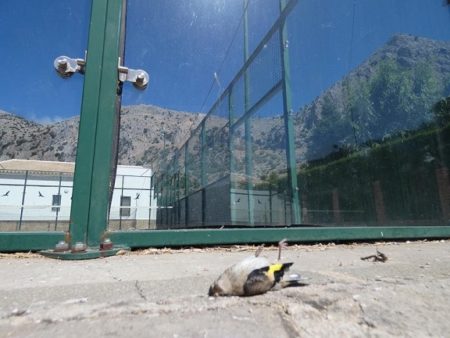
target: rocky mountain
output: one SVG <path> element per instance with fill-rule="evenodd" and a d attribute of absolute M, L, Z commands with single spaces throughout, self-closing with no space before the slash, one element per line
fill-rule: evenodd
<path fill-rule="evenodd" d="M 418 129 L 434 120 L 433 107 L 438 101 L 450 94 L 450 42 L 403 34 L 396 34 L 387 43 L 377 50 L 365 61 L 339 81 L 318 96 L 315 100 L 298 111 L 294 117 L 297 163 L 307 160 L 314 160 L 325 157 L 334 152 L 357 150 L 372 143 L 382 141 L 394 135 Z"/>
<path fill-rule="evenodd" d="M 299 167 L 315 161 L 336 159 L 361 150 L 367 150 L 400 135 L 413 133 L 442 119 L 437 116 L 434 108 L 441 99 L 450 96 L 450 42 L 436 40 L 398 33 L 357 67 L 319 95 L 310 103 L 300 108 L 292 115 L 296 161 Z M 270 172 L 284 173 L 286 165 L 286 138 L 282 118 L 273 117 L 267 118 L 252 118 L 253 160 L 254 179 L 265 176 Z M 242 130 L 238 130 L 238 139 L 234 145 L 236 166 L 237 171 L 244 174 L 245 146 Z"/>
<path fill-rule="evenodd" d="M 203 114 L 198 114 L 175 111 L 154 106 L 140 105 L 123 107 L 121 113 L 121 127 L 119 145 L 119 163 L 150 166 L 183 144 L 204 116 Z M 0 160 L 13 159 L 33 159 L 59 161 L 75 161 L 79 119 L 78 117 L 51 124 L 43 125 L 30 121 L 0 110 Z"/>
<path fill-rule="evenodd" d="M 318 160 L 336 153 L 344 154 L 362 149 L 399 133 L 418 129 L 434 120 L 433 104 L 450 94 L 450 42 L 434 40 L 410 35 L 399 34 L 394 36 L 383 46 L 377 50 L 365 61 L 325 91 L 309 104 L 299 109 L 292 116 L 294 127 L 297 164 Z M 119 163 L 152 166 L 156 168 L 187 140 L 205 115 L 170 110 L 153 106 L 140 105 L 122 107 L 119 147 Z M 66 161 L 74 161 L 76 153 L 76 142 L 78 130 L 78 117 L 47 125 L 41 125 L 4 112 L 0 111 L 0 160 L 19 158 Z M 286 161 L 284 124 L 281 117 L 252 117 L 252 129 L 254 173 L 257 178 L 272 171 L 283 172 Z M 227 135 L 222 135 L 226 119 L 219 117 L 213 117 L 208 120 L 206 135 L 208 144 L 212 147 L 208 153 L 208 169 L 212 172 L 224 170 L 227 153 Z M 235 130 L 233 143 L 236 171 L 245 177 L 245 148 L 243 126 Z M 191 148 L 198 152 L 199 145 L 194 139 Z M 281 112 L 274 112 L 271 116 L 281 116 Z M 217 146 L 221 139 L 226 146 Z"/>

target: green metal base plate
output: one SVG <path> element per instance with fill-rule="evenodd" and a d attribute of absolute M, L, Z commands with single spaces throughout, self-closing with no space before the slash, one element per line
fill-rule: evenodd
<path fill-rule="evenodd" d="M 68 251 L 56 252 L 53 250 L 45 250 L 38 252 L 43 256 L 56 259 L 67 260 L 82 260 L 113 256 L 117 254 L 121 250 L 130 250 L 130 248 L 121 246 L 119 247 L 115 247 L 111 249 L 107 250 L 101 250 L 92 248 L 88 248 L 82 252 L 74 252 Z"/>

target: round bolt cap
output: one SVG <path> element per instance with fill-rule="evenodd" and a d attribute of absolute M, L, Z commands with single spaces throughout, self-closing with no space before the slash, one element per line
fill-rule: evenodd
<path fill-rule="evenodd" d="M 63 241 L 59 241 L 56 245 L 54 249 L 55 252 L 60 252 L 69 250 L 69 244 L 67 242 Z"/>
<path fill-rule="evenodd" d="M 86 251 L 86 244 L 81 242 L 76 242 L 72 247 L 72 252 L 81 252 Z"/>

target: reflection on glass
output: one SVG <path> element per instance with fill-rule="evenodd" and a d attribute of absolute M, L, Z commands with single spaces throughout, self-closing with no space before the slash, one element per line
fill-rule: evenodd
<path fill-rule="evenodd" d="M 3 1 L 0 6 L 0 43 L 2 50 L 0 93 L 0 231 L 55 231 L 67 230 L 71 205 L 73 164 L 63 163 L 75 161 L 83 80 L 83 76 L 77 74 L 67 80 L 62 79 L 55 71 L 53 63 L 54 59 L 62 55 L 83 59 L 86 51 L 91 1 L 82 0 L 75 3 L 52 1 L 42 1 L 34 2 L 19 0 L 17 1 Z"/>
<path fill-rule="evenodd" d="M 265 107 L 250 117 L 252 138 L 251 136 L 252 158 L 252 169 L 250 198 L 254 211 L 254 224 L 258 225 L 270 225 L 291 224 L 290 200 L 288 192 L 286 177 L 287 164 L 286 147 L 287 142 L 283 119 L 283 104 L 281 95 L 279 94 L 266 103 Z"/>
<path fill-rule="evenodd" d="M 296 10 L 311 14 L 317 13 L 319 20 L 315 23 L 289 19 L 291 46 L 295 59 L 305 60 L 303 70 L 301 61 L 291 70 L 303 73 L 303 77 L 292 77 L 293 100 L 299 108 L 294 117 L 297 143 L 303 145 L 297 154 L 298 176 L 304 223 L 338 225 L 412 225 L 447 224 L 447 193 L 449 186 L 445 151 L 447 139 L 446 98 L 449 94 L 450 74 L 447 65 L 450 50 L 449 35 L 445 28 L 449 23 L 449 9 L 436 3 L 428 6 L 419 1 L 377 2 L 376 6 L 368 2 L 342 1 L 335 9 L 342 16 L 317 11 L 317 4 L 307 0 Z M 317 28 L 315 39 L 305 33 Z M 427 19 L 430 14 L 436 19 L 431 22 Z M 322 55 L 318 55 L 319 43 Z"/>
<path fill-rule="evenodd" d="M 127 55 L 140 67 L 153 69 L 153 87 L 145 94 L 125 91 L 124 100 L 127 105 L 143 104 L 170 107 L 173 115 L 193 116 L 191 124 L 178 124 L 173 132 L 187 131 L 184 137 L 175 136 L 156 171 L 158 198 L 157 228 L 287 225 L 346 226 L 436 225 L 448 224 L 450 218 L 448 164 L 450 101 L 450 9 L 440 2 L 406 1 L 307 0 L 303 1 L 216 1 L 206 11 L 203 1 L 158 2 L 129 1 Z M 170 115 L 166 114 L 164 124 L 155 120 L 155 128 L 169 131 Z M 138 13 L 148 13 L 143 25 L 130 26 Z M 151 138 L 145 138 L 149 150 Z M 249 52 L 243 53 L 247 41 Z"/>

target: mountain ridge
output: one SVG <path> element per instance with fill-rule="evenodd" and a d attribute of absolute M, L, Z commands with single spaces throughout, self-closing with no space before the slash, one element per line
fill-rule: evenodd
<path fill-rule="evenodd" d="M 435 88 L 435 92 L 430 94 L 430 102 L 435 102 L 438 97 L 448 96 L 450 89 L 450 42 L 403 34 L 397 34 L 376 50 L 361 64 L 321 93 L 310 103 L 298 109 L 292 116 L 295 128 L 294 140 L 297 163 L 318 159 L 347 147 L 351 150 L 373 140 L 379 139 L 398 131 L 412 129 L 432 119 L 431 104 L 419 108 L 421 92 Z M 118 149 L 119 164 L 143 165 L 158 168 L 175 150 L 183 145 L 205 116 L 205 114 L 177 111 L 150 105 L 122 106 L 119 144 Z M 0 110 L 0 160 L 15 158 L 64 161 L 75 161 L 79 117 L 75 117 L 62 121 L 45 125 L 30 121 Z M 252 118 L 253 128 L 255 175 L 259 176 L 273 170 L 280 171 L 285 169 L 285 155 L 284 126 L 280 117 Z M 371 92 L 365 93 L 380 81 L 383 69 L 388 66 L 386 75 L 391 71 L 398 72 L 397 76 L 410 77 L 411 82 L 417 81 L 423 88 L 416 89 L 419 105 L 410 111 L 393 118 L 375 106 L 380 99 Z M 234 145 L 236 161 L 243 162 L 245 146 L 241 143 L 244 138 L 237 135 Z M 223 118 L 211 117 L 208 127 L 218 129 L 227 123 Z M 401 125 L 412 117 L 418 120 L 406 125 Z M 409 99 L 415 99 L 415 93 L 411 92 Z M 423 79 L 415 79 L 421 71 Z M 216 157 L 223 157 L 226 153 L 217 153 Z M 376 124 L 385 124 L 384 130 Z M 217 158 L 217 167 L 222 162 Z M 424 78 L 428 83 L 420 83 Z M 400 127 L 391 122 L 400 123 Z M 394 92 L 391 96 L 399 95 Z"/>

